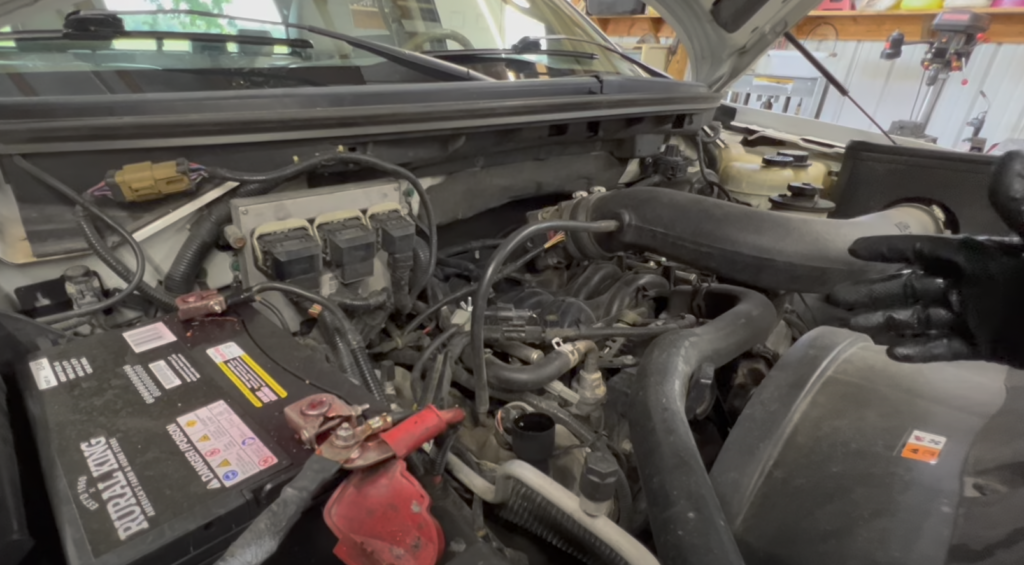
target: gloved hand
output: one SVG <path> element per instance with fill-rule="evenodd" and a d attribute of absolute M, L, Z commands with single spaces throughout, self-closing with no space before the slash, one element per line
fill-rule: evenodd
<path fill-rule="evenodd" d="M 1017 238 L 986 238 L 966 236 L 928 236 L 897 235 L 860 238 L 849 249 L 851 255 L 861 260 L 910 265 L 909 269 L 874 279 L 841 285 L 830 294 L 829 301 L 842 308 L 861 311 L 850 322 L 851 329 L 871 335 L 877 343 L 889 346 L 887 353 L 893 360 L 917 363 L 958 360 L 981 360 L 997 362 L 1024 369 L 1024 244 Z M 1004 154 L 997 163 L 989 190 L 989 200 L 1005 224 L 1019 235 L 1024 235 L 1024 152 Z"/>

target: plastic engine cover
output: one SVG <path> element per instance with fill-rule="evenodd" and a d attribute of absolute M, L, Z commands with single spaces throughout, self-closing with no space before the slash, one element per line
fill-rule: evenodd
<path fill-rule="evenodd" d="M 713 484 L 748 565 L 817 565 L 839 563 L 866 565 L 940 565 L 946 562 L 961 496 L 965 463 L 977 434 L 1004 402 L 1007 367 L 984 363 L 899 364 L 886 358 L 884 348 L 873 345 L 867 336 L 835 328 L 818 328 L 799 340 L 775 367 L 741 415 L 711 473 Z"/>

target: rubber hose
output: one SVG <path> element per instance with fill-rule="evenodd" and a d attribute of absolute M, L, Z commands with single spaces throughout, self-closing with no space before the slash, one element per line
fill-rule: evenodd
<path fill-rule="evenodd" d="M 426 347 L 413 367 L 411 374 L 411 382 L 419 382 L 425 366 L 427 365 L 439 350 L 443 346 L 458 333 L 464 331 L 461 326 L 453 326 L 441 334 L 436 338 Z M 438 382 L 433 378 L 435 373 L 431 372 L 431 377 L 422 389 L 422 394 L 417 400 L 418 406 L 423 407 L 432 403 L 436 392 Z"/>
<path fill-rule="evenodd" d="M 214 247 L 221 236 L 223 226 L 231 220 L 230 206 L 227 200 L 222 200 L 211 205 L 204 213 L 199 215 L 189 228 L 189 234 L 176 256 L 164 279 L 164 287 L 167 292 L 177 295 L 193 292 L 198 274 L 208 254 Z M 230 198 L 242 198 L 262 195 L 270 192 L 280 184 L 276 182 L 248 184 L 238 188 Z"/>
<path fill-rule="evenodd" d="M 575 201 L 568 213 L 571 219 L 585 221 L 616 219 L 623 225 L 616 234 L 568 233 L 568 247 L 581 258 L 606 259 L 612 254 L 627 251 L 649 251 L 702 271 L 757 288 L 784 291 L 829 293 L 838 283 L 887 273 L 903 267 L 854 259 L 847 251 L 852 242 L 863 236 L 894 234 L 939 234 L 943 228 L 935 213 L 927 207 L 908 204 L 852 220 L 836 220 L 762 210 L 663 188 L 637 188 L 611 191 Z"/>
<path fill-rule="evenodd" d="M 489 259 L 475 296 L 475 306 L 471 313 L 471 325 L 470 330 L 472 339 L 470 350 L 473 357 L 472 367 L 477 381 L 476 393 L 477 401 L 478 419 L 484 422 L 489 406 L 489 382 L 484 347 L 484 332 L 486 308 L 492 285 L 501 277 L 500 272 L 505 262 L 517 248 L 533 238 L 554 231 L 601 233 L 615 232 L 620 226 L 618 221 L 595 222 L 584 222 L 560 220 L 554 220 L 529 224 L 520 228 L 508 237 Z M 539 245 L 539 249 L 546 248 Z"/>
<path fill-rule="evenodd" d="M 491 356 L 486 357 L 488 383 L 505 391 L 522 392 L 539 389 L 561 377 L 578 364 L 588 352 L 596 350 L 596 345 L 591 341 L 581 340 L 568 345 L 573 351 L 557 349 L 531 365 L 511 366 Z M 463 355 L 463 362 L 472 362 L 472 352 L 470 347 Z"/>
<path fill-rule="evenodd" d="M 414 288 L 424 287 L 428 284 L 431 274 L 428 269 L 429 267 L 429 244 L 417 236 L 414 242 L 412 286 Z M 427 291 L 427 302 L 430 303 L 430 288 Z"/>
<path fill-rule="evenodd" d="M 386 290 L 379 290 L 370 293 L 368 296 L 340 297 L 335 296 L 331 298 L 344 310 L 356 312 L 364 312 L 387 306 L 391 300 L 390 293 Z"/>
<path fill-rule="evenodd" d="M 689 384 L 694 371 L 706 363 L 719 367 L 766 340 L 778 322 L 776 310 L 766 296 L 748 289 L 715 284 L 707 291 L 719 305 L 724 299 L 732 302 L 731 308 L 701 327 L 677 331 L 661 336 L 648 347 L 642 361 L 631 398 L 629 414 L 630 438 L 633 445 L 648 506 L 648 513 L 659 557 L 665 563 L 713 563 L 717 565 L 741 565 L 743 560 L 711 483 L 687 420 L 686 401 Z"/>
<path fill-rule="evenodd" d="M 134 271 L 121 261 L 108 246 L 85 211 L 76 206 L 75 213 L 87 244 L 96 256 L 121 279 L 125 282 L 130 282 L 134 276 Z M 135 291 L 165 311 L 172 312 L 178 310 L 174 297 L 163 291 L 152 286 L 145 282 L 141 282 Z"/>
<path fill-rule="evenodd" d="M 598 563 L 610 565 L 628 565 L 628 561 L 614 551 L 598 537 L 588 530 L 580 526 L 547 500 L 518 481 L 514 481 L 511 486 L 511 492 L 509 500 L 499 508 L 498 514 L 501 518 L 530 532 L 579 560 L 591 564 Z"/>

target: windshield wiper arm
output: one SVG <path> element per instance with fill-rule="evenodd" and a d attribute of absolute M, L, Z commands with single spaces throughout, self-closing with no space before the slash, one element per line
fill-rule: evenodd
<path fill-rule="evenodd" d="M 316 26 L 273 21 L 198 10 L 176 9 L 160 9 L 158 10 L 127 10 L 77 11 L 69 13 L 65 20 L 76 17 L 80 27 L 86 28 L 75 31 L 88 31 L 91 22 L 114 16 L 186 15 L 252 23 L 296 29 L 347 43 L 356 48 L 382 58 L 388 61 L 439 80 L 452 81 L 492 81 L 493 79 L 471 70 L 424 55 L 404 50 L 384 44 Z M 102 31 L 102 25 L 94 30 L 98 32 Z"/>
<path fill-rule="evenodd" d="M 493 48 L 491 49 L 468 49 L 424 51 L 423 54 L 442 59 L 457 59 L 471 57 L 484 57 L 498 55 L 528 55 L 539 54 L 547 56 L 557 56 L 582 59 L 589 59 L 594 60 L 599 58 L 596 54 L 587 52 L 545 49 L 540 49 L 524 51 L 508 48 Z"/>
<path fill-rule="evenodd" d="M 577 37 L 561 35 L 548 35 L 544 36 L 524 36 L 512 45 L 511 49 L 519 53 L 526 53 L 535 52 L 538 50 L 544 51 L 540 43 L 541 40 L 554 40 L 573 41 L 596 46 L 627 60 L 627 61 L 640 68 L 653 76 L 664 78 L 671 78 L 671 76 L 664 72 L 654 68 L 632 57 L 613 46 L 603 42 Z"/>

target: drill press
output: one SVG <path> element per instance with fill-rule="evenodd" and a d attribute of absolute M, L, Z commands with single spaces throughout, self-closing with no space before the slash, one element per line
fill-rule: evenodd
<path fill-rule="evenodd" d="M 951 73 L 962 71 L 976 46 L 984 41 L 984 34 L 989 28 L 992 19 L 987 15 L 969 11 L 946 11 L 937 15 L 932 27 L 938 36 L 933 40 L 906 42 L 903 32 L 897 31 L 889 37 L 881 54 L 882 60 L 895 60 L 902 56 L 903 47 L 909 45 L 926 44 L 930 47 L 920 62 L 925 73 L 923 80 L 926 91 L 920 107 L 915 103 L 913 118 L 909 120 L 895 120 L 888 130 L 890 134 L 936 143 L 937 138 L 926 133 L 926 129 L 944 85 Z"/>

